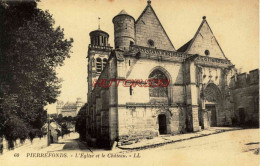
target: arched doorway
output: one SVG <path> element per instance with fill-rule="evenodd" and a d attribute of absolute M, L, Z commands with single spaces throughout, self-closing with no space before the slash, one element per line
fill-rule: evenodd
<path fill-rule="evenodd" d="M 160 135 L 165 134 L 167 134 L 167 130 L 166 115 L 164 114 L 160 114 L 159 116 L 158 114 L 158 119 L 159 129 L 159 133 Z"/>
<path fill-rule="evenodd" d="M 212 127 L 217 126 L 218 118 L 217 119 L 218 111 L 221 106 L 221 99 L 222 99 L 220 90 L 219 89 L 214 83 L 211 83 L 207 85 L 204 91 L 205 109 L 207 113 L 207 114 L 206 118 L 204 115 L 204 122 L 205 120 L 209 121 L 207 123 Z"/>

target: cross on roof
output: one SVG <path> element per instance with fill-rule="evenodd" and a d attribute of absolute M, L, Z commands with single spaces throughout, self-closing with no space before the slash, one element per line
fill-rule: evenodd
<path fill-rule="evenodd" d="M 102 18 L 98 17 L 98 23 L 99 21 L 98 26 L 99 31 L 100 29 L 100 19 Z"/>

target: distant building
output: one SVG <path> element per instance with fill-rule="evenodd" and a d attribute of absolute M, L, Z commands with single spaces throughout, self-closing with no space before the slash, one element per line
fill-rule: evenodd
<path fill-rule="evenodd" d="M 70 117 L 68 116 L 75 117 L 76 117 L 78 112 L 83 105 L 84 104 L 81 99 L 82 98 L 77 98 L 77 101 L 75 102 L 66 102 L 65 105 L 63 101 L 58 101 L 57 104 L 56 108 L 58 116 L 60 114 L 64 117 Z"/>

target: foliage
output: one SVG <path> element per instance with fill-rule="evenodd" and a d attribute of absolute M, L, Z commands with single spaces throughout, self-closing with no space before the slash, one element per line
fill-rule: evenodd
<path fill-rule="evenodd" d="M 62 133 L 61 131 L 62 135 L 62 136 L 66 134 L 69 134 L 70 132 L 66 123 L 64 123 L 61 125 Z"/>
<path fill-rule="evenodd" d="M 0 0 L 0 68 L 0 137 L 5 136 L 7 140 L 11 142 L 19 138 L 24 139 L 29 136 L 32 140 L 36 135 L 35 130 L 39 130 L 46 121 L 47 114 L 44 108 L 47 104 L 56 102 L 56 99 L 59 93 L 60 81 L 57 77 L 55 69 L 59 66 L 62 66 L 65 58 L 69 58 L 70 50 L 73 40 L 68 40 L 64 38 L 64 30 L 59 27 L 54 28 L 54 21 L 51 14 L 47 11 L 43 11 L 37 7 L 37 1 L 31 0 L 9 1 Z"/>
<path fill-rule="evenodd" d="M 72 116 L 66 117 L 67 116 L 63 117 L 62 114 L 59 114 L 57 117 L 57 114 L 54 114 L 50 116 L 50 123 L 53 122 L 54 122 L 61 126 L 61 130 L 63 130 L 58 132 L 60 132 L 59 135 L 60 136 L 64 136 L 62 135 L 69 134 L 70 132 L 70 128 L 73 126 L 75 126 L 75 117 L 70 117 Z"/>
<path fill-rule="evenodd" d="M 76 117 L 75 131 L 79 133 L 80 135 L 80 139 L 83 140 L 86 138 L 86 111 L 88 104 L 87 106 L 87 102 L 79 111 Z"/>

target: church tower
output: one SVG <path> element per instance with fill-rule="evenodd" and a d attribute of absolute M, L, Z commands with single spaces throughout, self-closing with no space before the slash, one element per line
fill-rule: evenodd
<path fill-rule="evenodd" d="M 127 50 L 129 49 L 129 46 L 135 44 L 135 19 L 124 10 L 123 9 L 120 13 L 113 18 L 114 30 L 114 34 L 115 38 L 114 40 L 116 49 Z"/>
<path fill-rule="evenodd" d="M 87 55 L 88 63 L 88 79 L 87 77 L 88 85 L 88 103 L 89 101 L 91 92 L 94 87 L 92 85 L 94 80 L 97 80 L 102 71 L 105 67 L 107 63 L 108 59 L 109 56 L 112 50 L 112 47 L 108 44 L 109 34 L 101 30 L 100 31 L 100 26 L 99 29 L 94 31 L 90 32 L 90 43 L 88 49 L 88 57 Z"/>

